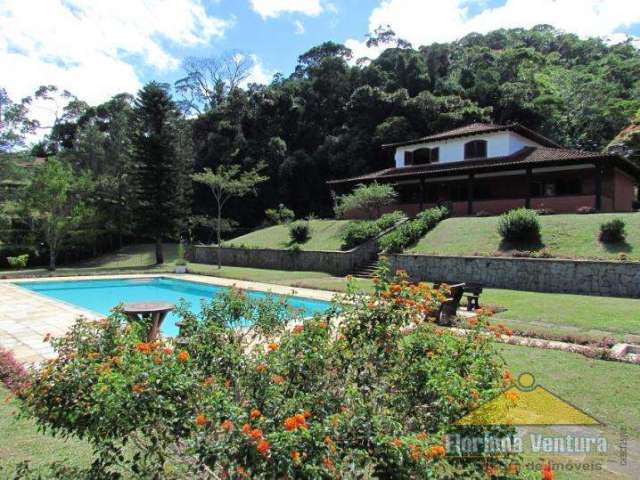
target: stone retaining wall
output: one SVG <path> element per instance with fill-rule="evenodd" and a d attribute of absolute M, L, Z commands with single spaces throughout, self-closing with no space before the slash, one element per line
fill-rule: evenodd
<path fill-rule="evenodd" d="M 413 281 L 434 281 L 478 283 L 488 287 L 547 292 L 554 292 L 627 297 L 640 297 L 640 262 L 619 262 L 493 257 L 463 257 L 398 254 L 388 255 L 393 271 L 400 269 L 406 270 Z"/>

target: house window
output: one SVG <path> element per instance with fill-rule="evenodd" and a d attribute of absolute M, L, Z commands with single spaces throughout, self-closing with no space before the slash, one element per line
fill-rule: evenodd
<path fill-rule="evenodd" d="M 412 165 L 413 165 L 414 156 L 414 152 L 412 151 L 405 151 L 404 154 L 404 162 L 405 166 Z"/>
<path fill-rule="evenodd" d="M 433 148 L 422 148 L 418 149 L 413 152 L 413 160 L 415 165 L 422 164 L 427 164 L 431 163 L 438 162 L 439 158 L 439 147 Z"/>
<path fill-rule="evenodd" d="M 580 179 L 560 179 L 554 180 L 532 182 L 531 196 L 536 197 L 544 197 L 568 195 L 578 195 L 582 194 L 582 183 Z"/>
<path fill-rule="evenodd" d="M 483 140 L 475 140 L 466 143 L 464 147 L 464 159 L 482 158 L 486 158 L 487 154 L 487 141 Z"/>

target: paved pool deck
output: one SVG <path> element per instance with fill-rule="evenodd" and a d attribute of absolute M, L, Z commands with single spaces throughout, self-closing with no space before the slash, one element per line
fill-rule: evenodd
<path fill-rule="evenodd" d="M 169 278 L 219 286 L 233 286 L 244 289 L 271 292 L 275 294 L 297 296 L 319 300 L 329 301 L 335 296 L 334 292 L 277 285 L 248 281 L 190 274 L 131 274 L 125 275 L 76 276 L 0 280 L 0 346 L 11 350 L 18 361 L 29 364 L 36 364 L 55 356 L 50 344 L 43 339 L 48 334 L 54 337 L 64 335 L 80 315 L 90 319 L 100 319 L 103 315 L 31 291 L 19 286 L 30 282 L 71 281 L 102 279 L 163 278 Z"/>

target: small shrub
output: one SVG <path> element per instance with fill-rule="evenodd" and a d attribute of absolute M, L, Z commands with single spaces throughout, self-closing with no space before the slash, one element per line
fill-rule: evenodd
<path fill-rule="evenodd" d="M 310 226 L 308 222 L 300 220 L 295 222 L 294 222 L 289 225 L 289 235 L 292 242 L 297 243 L 303 243 L 307 241 L 310 237 Z"/>
<path fill-rule="evenodd" d="M 586 206 L 582 206 L 577 209 L 577 213 L 580 214 L 592 214 L 596 212 L 596 209 L 593 207 Z"/>
<path fill-rule="evenodd" d="M 15 357 L 11 351 L 0 347 L 0 380 L 11 392 L 16 393 L 21 388 L 26 385 L 28 374 L 24 366 L 15 359 Z"/>
<path fill-rule="evenodd" d="M 626 237 L 625 226 L 625 222 L 619 218 L 615 218 L 600 225 L 600 231 L 599 238 L 601 242 L 608 243 L 614 243 L 623 242 Z"/>
<path fill-rule="evenodd" d="M 29 260 L 29 254 L 24 254 L 16 256 L 10 257 L 6 257 L 8 265 L 12 268 L 26 268 L 27 265 Z"/>
<path fill-rule="evenodd" d="M 292 222 L 295 218 L 295 215 L 293 211 L 282 204 L 280 204 L 277 208 L 273 209 L 268 209 L 264 212 L 269 224 L 276 225 L 284 224 Z"/>
<path fill-rule="evenodd" d="M 504 241 L 522 243 L 535 242 L 540 240 L 540 226 L 537 213 L 531 209 L 520 208 L 505 213 L 501 215 L 498 224 L 498 231 Z"/>

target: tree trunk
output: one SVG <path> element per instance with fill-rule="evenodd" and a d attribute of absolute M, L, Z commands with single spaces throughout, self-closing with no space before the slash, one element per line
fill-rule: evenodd
<path fill-rule="evenodd" d="M 218 269 L 221 269 L 221 209 L 219 205 L 218 207 L 217 228 L 217 253 Z"/>
<path fill-rule="evenodd" d="M 51 271 L 55 271 L 56 269 L 56 255 L 55 248 L 51 247 L 50 248 L 50 253 L 49 270 Z"/>
<path fill-rule="evenodd" d="M 162 238 L 158 237 L 156 240 L 156 264 L 164 264 L 163 247 Z"/>

